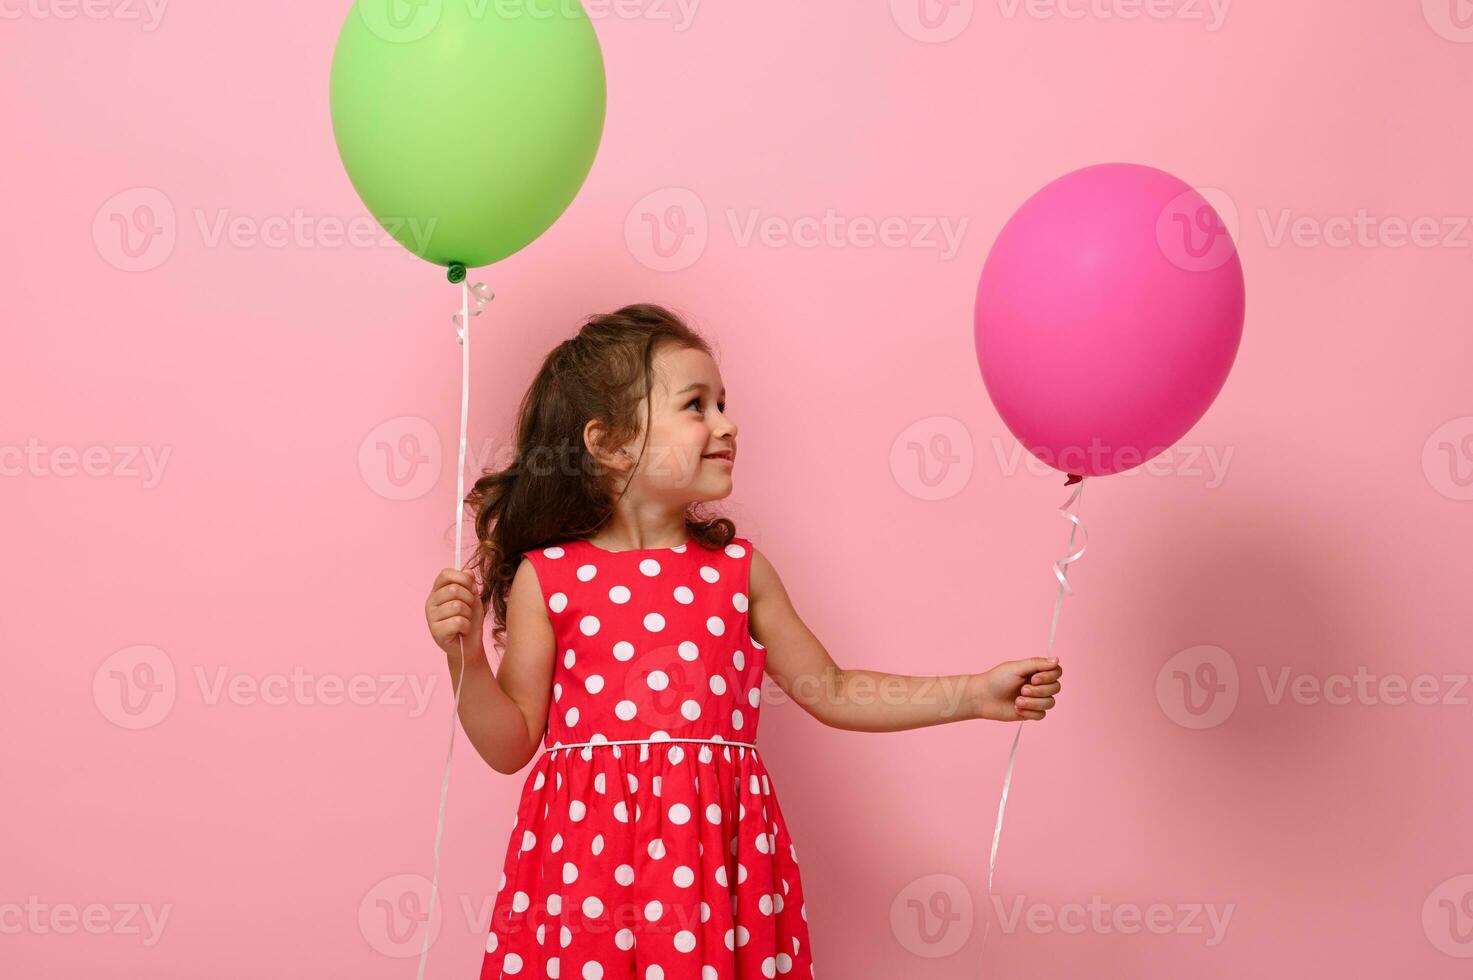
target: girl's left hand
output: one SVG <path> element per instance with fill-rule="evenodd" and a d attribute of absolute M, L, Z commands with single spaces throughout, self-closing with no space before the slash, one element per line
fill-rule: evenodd
<path fill-rule="evenodd" d="M 1042 720 L 1055 705 L 1055 697 L 1061 690 L 1062 665 L 1045 658 L 1037 657 L 1022 660 L 1003 662 L 985 672 L 973 675 L 967 699 L 975 717 L 1001 721 Z"/>

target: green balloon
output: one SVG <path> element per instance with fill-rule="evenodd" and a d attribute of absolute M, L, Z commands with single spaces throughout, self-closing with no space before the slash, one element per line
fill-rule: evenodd
<path fill-rule="evenodd" d="M 357 0 L 342 26 L 331 67 L 330 100 L 334 137 L 347 174 L 366 207 L 395 239 L 419 256 L 439 265 L 482 266 L 513 254 L 537 238 L 565 211 L 589 174 L 602 134 L 606 104 L 603 58 L 592 26 L 579 0 Z"/>

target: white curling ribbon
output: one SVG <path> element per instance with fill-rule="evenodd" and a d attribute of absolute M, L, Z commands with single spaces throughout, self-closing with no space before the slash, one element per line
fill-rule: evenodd
<path fill-rule="evenodd" d="M 487 302 L 494 299 L 494 294 L 484 282 L 477 282 L 468 286 L 462 280 L 462 291 L 463 295 L 462 312 L 453 315 L 451 319 L 456 328 L 458 341 L 463 344 L 465 340 L 464 324 L 467 318 L 467 290 L 475 300 L 475 309 L 469 312 L 468 316 L 479 316 Z"/>
<path fill-rule="evenodd" d="M 462 301 L 461 312 L 451 318 L 456 328 L 458 342 L 462 349 L 461 399 L 455 523 L 455 568 L 462 568 L 463 503 L 465 498 L 465 461 L 467 450 L 470 356 L 469 335 L 465 328 L 471 316 L 479 316 L 483 307 L 495 296 L 484 283 L 467 284 L 463 279 L 461 285 Z M 424 980 L 438 888 L 438 872 L 447 805 L 453 752 L 465 663 L 464 636 L 459 636 L 461 660 L 455 687 L 454 705 L 450 718 L 449 745 L 442 775 L 442 783 L 433 856 L 433 867 L 428 915 L 425 920 L 425 934 L 415 980 Z M 475 297 L 475 311 L 470 310 L 471 296 Z"/>
<path fill-rule="evenodd" d="M 1081 496 L 1085 478 L 1081 476 L 1074 490 L 1059 511 L 1072 524 L 1068 546 L 1070 553 L 1052 564 L 1054 573 L 1060 584 L 1060 589 L 1056 596 L 1048 637 L 1045 656 L 1051 655 L 1060 614 L 1063 595 L 1073 593 L 1066 580 L 1066 566 L 1078 560 L 1085 552 L 1087 541 L 1087 531 L 1077 515 L 1069 511 L 1069 507 L 1074 504 Z M 996 858 L 1016 755 L 1025 719 L 1020 719 L 1010 751 L 1005 772 L 990 853 L 987 885 L 988 895 L 991 895 L 996 863 Z M 1084 533 L 1085 541 L 1077 551 L 1073 551 L 1076 532 Z M 989 916 L 982 943 L 984 949 L 992 924 Z"/>

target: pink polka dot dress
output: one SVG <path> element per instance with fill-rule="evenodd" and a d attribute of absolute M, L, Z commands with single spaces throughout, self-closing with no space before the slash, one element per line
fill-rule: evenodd
<path fill-rule="evenodd" d="M 750 636 L 747 620 L 751 542 L 737 537 L 723 549 L 707 549 L 693 539 L 678 547 L 611 552 L 579 539 L 530 552 L 557 643 L 545 743 L 523 786 L 492 914 L 480 980 L 751 980 L 784 976 L 813 978 L 806 913 L 795 851 L 769 776 L 755 746 L 766 650 Z"/>

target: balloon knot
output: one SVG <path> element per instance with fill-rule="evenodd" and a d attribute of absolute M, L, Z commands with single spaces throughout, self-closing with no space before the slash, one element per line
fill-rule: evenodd
<path fill-rule="evenodd" d="M 455 284 L 461 283 L 466 277 L 467 269 L 462 263 L 451 263 L 448 268 L 447 277 L 450 283 Z"/>
<path fill-rule="evenodd" d="M 1079 474 L 1071 474 L 1068 475 L 1065 486 L 1069 486 L 1079 482 L 1082 482 L 1083 476 Z"/>

